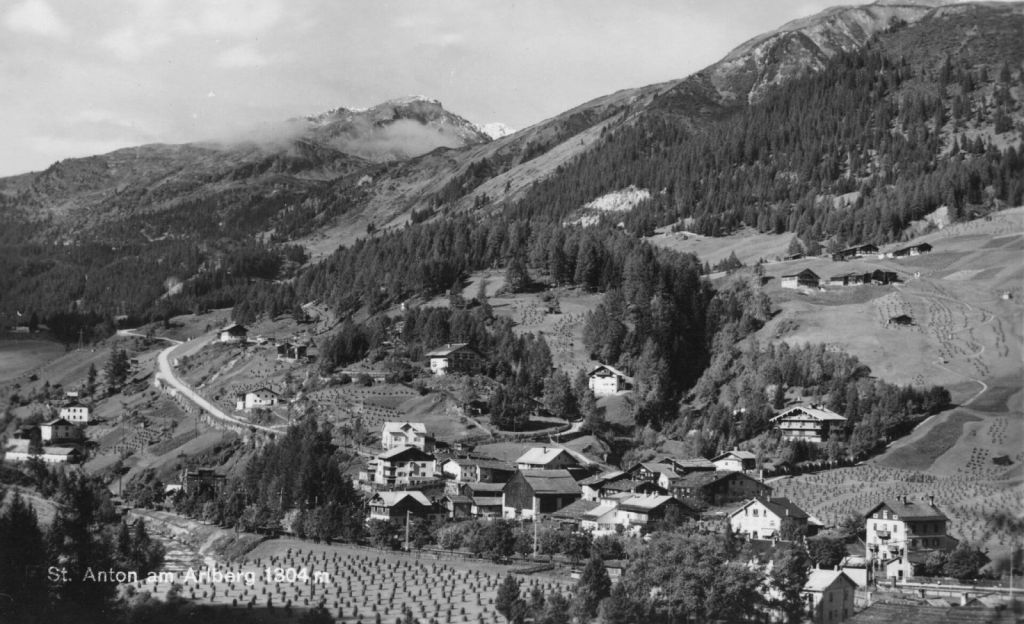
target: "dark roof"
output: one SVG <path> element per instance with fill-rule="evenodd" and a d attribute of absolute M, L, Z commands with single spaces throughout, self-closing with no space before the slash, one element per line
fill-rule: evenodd
<path fill-rule="evenodd" d="M 811 277 L 814 279 L 821 279 L 816 273 L 809 269 L 805 269 L 795 274 L 782 275 L 783 278 L 792 277 L 800 277 L 802 276 L 807 277 Z"/>
<path fill-rule="evenodd" d="M 731 478 L 744 478 L 754 480 L 753 478 L 741 472 L 729 471 L 702 471 L 689 473 L 671 482 L 672 487 L 697 488 L 704 487 L 721 480 Z M 770 486 L 762 484 L 762 486 L 770 490 Z"/>
<path fill-rule="evenodd" d="M 56 418 L 56 419 L 43 423 L 41 423 L 45 426 L 56 426 L 61 425 L 74 426 L 70 422 L 63 418 Z"/>
<path fill-rule="evenodd" d="M 470 482 L 463 484 L 467 489 L 475 494 L 478 493 L 499 493 L 503 491 L 505 483 Z"/>
<path fill-rule="evenodd" d="M 418 460 L 423 461 L 433 459 L 431 455 L 414 446 L 399 446 L 383 452 L 377 455 L 377 458 L 384 459 L 391 461 L 396 460 Z"/>
<path fill-rule="evenodd" d="M 640 485 L 644 484 L 646 482 L 627 478 L 628 479 L 620 479 L 606 483 L 602 487 L 605 489 L 617 491 L 631 491 Z"/>
<path fill-rule="evenodd" d="M 597 501 L 580 499 L 553 513 L 552 517 L 560 519 L 573 520 L 580 520 L 585 513 L 592 510 L 601 504 Z"/>
<path fill-rule="evenodd" d="M 465 349 L 475 353 L 476 351 L 466 343 L 448 343 L 445 345 L 434 349 L 425 354 L 428 357 L 445 357 L 457 351 Z"/>
<path fill-rule="evenodd" d="M 758 496 L 752 499 L 758 501 L 779 517 L 790 517 L 798 519 L 806 519 L 810 516 L 788 499 L 783 497 L 771 498 Z"/>
<path fill-rule="evenodd" d="M 220 332 L 229 332 L 233 333 L 237 332 L 241 333 L 245 333 L 248 331 L 247 328 L 240 324 L 236 323 L 232 323 L 227 325 L 220 329 Z"/>
<path fill-rule="evenodd" d="M 677 459 L 669 457 L 665 457 L 660 460 L 660 463 L 665 463 L 673 465 L 680 469 L 714 469 L 714 464 L 709 460 L 702 457 Z"/>
<path fill-rule="evenodd" d="M 473 501 L 473 499 L 467 496 L 455 494 L 450 494 L 445 497 L 453 503 L 460 504 L 471 504 Z"/>
<path fill-rule="evenodd" d="M 617 471 L 604 472 L 584 479 L 579 482 L 580 485 L 599 486 L 623 476 L 625 473 L 622 471 L 615 470 Z"/>
<path fill-rule="evenodd" d="M 953 607 L 933 606 L 920 601 L 916 603 L 895 604 L 886 602 L 877 602 L 856 614 L 845 622 L 852 624 L 890 624 L 895 623 L 908 624 L 1010 624 L 1017 621 L 1012 609 L 996 609 L 971 607 Z"/>
<path fill-rule="evenodd" d="M 869 517 L 877 510 L 883 506 L 888 507 L 891 511 L 897 515 L 897 519 L 902 520 L 948 520 L 948 517 L 940 510 L 934 506 L 922 501 L 914 501 L 908 498 L 905 504 L 902 499 L 886 499 L 877 504 L 866 512 L 865 517 Z"/>
<path fill-rule="evenodd" d="M 533 470 L 529 469 L 521 471 L 526 481 L 536 494 L 580 494 L 581 490 L 572 476 L 567 470 Z"/>

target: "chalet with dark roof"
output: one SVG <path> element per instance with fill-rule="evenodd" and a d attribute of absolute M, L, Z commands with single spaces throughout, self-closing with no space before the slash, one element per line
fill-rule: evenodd
<path fill-rule="evenodd" d="M 766 539 L 779 538 L 784 535 L 807 534 L 809 515 L 787 498 L 773 498 L 757 495 L 729 514 L 728 519 L 734 533 L 752 539 Z"/>
<path fill-rule="evenodd" d="M 716 470 L 723 471 L 734 471 L 741 472 L 756 469 L 756 455 L 749 451 L 734 449 L 723 453 L 710 460 Z"/>
<path fill-rule="evenodd" d="M 246 327 L 237 323 L 231 323 L 219 329 L 219 340 L 223 343 L 245 343 L 247 338 L 248 331 Z"/>
<path fill-rule="evenodd" d="M 449 343 L 441 347 L 429 351 L 426 355 L 429 361 L 429 366 L 432 373 L 439 376 L 458 372 L 467 373 L 473 373 L 478 369 L 483 360 L 482 355 L 467 343 Z"/>
<path fill-rule="evenodd" d="M 806 442 L 821 443 L 828 440 L 833 427 L 841 427 L 846 422 L 846 418 L 819 405 L 808 405 L 804 406 L 794 406 L 782 412 L 770 420 L 781 433 L 784 440 L 801 440 Z"/>
<path fill-rule="evenodd" d="M 915 256 L 925 253 L 931 252 L 933 248 L 929 243 L 922 243 L 898 249 L 892 252 L 892 256 L 896 258 L 904 257 Z"/>
<path fill-rule="evenodd" d="M 770 495 L 771 487 L 756 479 L 742 472 L 717 472 L 694 472 L 673 481 L 670 488 L 670 493 L 679 499 L 691 498 L 703 503 L 715 506 L 742 501 L 758 496 Z"/>
<path fill-rule="evenodd" d="M 781 287 L 794 289 L 801 288 L 818 288 L 820 284 L 820 277 L 813 271 L 809 269 L 805 269 L 798 273 L 781 276 L 780 283 Z"/>
<path fill-rule="evenodd" d="M 606 396 L 613 395 L 627 388 L 630 378 L 623 372 L 611 366 L 602 364 L 591 370 L 588 374 L 588 386 L 596 396 Z"/>

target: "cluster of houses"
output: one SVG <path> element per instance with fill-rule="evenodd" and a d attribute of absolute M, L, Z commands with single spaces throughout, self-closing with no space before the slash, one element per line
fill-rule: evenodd
<path fill-rule="evenodd" d="M 901 282 L 896 272 L 877 269 L 873 271 L 861 273 L 853 272 L 834 275 L 824 281 L 828 286 L 837 287 L 860 285 L 888 285 Z M 806 269 L 794 274 L 782 275 L 780 283 L 781 287 L 793 289 L 818 289 L 822 287 L 823 279 L 816 273 L 810 269 Z"/>
<path fill-rule="evenodd" d="M 82 427 L 88 425 L 92 419 L 92 409 L 72 396 L 57 409 L 57 417 L 37 425 L 28 425 L 20 427 L 8 443 L 4 458 L 8 461 L 19 462 L 38 459 L 46 463 L 79 463 L 82 459 L 82 442 L 85 437 Z"/>
<path fill-rule="evenodd" d="M 287 340 L 285 341 L 273 341 L 273 345 L 276 351 L 276 358 L 281 361 L 291 363 L 303 361 L 308 361 L 310 356 L 309 349 L 310 344 L 308 340 Z M 218 341 L 227 344 L 245 344 L 249 343 L 248 330 L 244 325 L 237 323 L 229 323 L 218 330 Z M 258 335 L 254 341 L 258 344 L 266 344 L 271 341 Z"/>

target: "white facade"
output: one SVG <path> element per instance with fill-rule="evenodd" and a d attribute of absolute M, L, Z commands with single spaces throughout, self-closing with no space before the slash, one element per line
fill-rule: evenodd
<path fill-rule="evenodd" d="M 236 409 L 248 411 L 257 408 L 269 408 L 277 405 L 279 401 L 279 397 L 277 393 L 265 388 L 262 388 L 240 395 L 236 403 Z"/>
<path fill-rule="evenodd" d="M 416 422 L 385 422 L 382 429 L 382 447 L 388 450 L 405 446 L 412 446 L 429 453 L 433 450 L 433 439 L 427 432 L 425 424 Z"/>
<path fill-rule="evenodd" d="M 591 371 L 588 375 L 588 386 L 595 396 L 607 396 L 616 394 L 626 388 L 626 375 L 622 372 L 610 366 L 604 365 L 600 365 Z"/>
<path fill-rule="evenodd" d="M 779 537 L 785 522 L 788 521 L 806 527 L 808 518 L 805 512 L 797 508 L 785 499 L 775 499 L 769 500 L 758 497 L 749 501 L 740 508 L 730 514 L 729 519 L 730 526 L 735 534 L 744 536 L 750 539 L 766 539 Z"/>
<path fill-rule="evenodd" d="M 90 408 L 79 404 L 72 404 L 60 408 L 59 413 L 59 417 L 73 423 L 86 423 L 90 422 Z"/>
<path fill-rule="evenodd" d="M 40 425 L 40 436 L 43 443 L 76 438 L 78 433 L 77 427 L 73 425 L 64 419 L 60 419 L 45 423 Z"/>

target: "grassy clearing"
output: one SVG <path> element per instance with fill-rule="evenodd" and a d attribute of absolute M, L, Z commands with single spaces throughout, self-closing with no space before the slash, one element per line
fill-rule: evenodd
<path fill-rule="evenodd" d="M 938 457 L 953 447 L 963 433 L 965 423 L 980 421 L 978 417 L 964 411 L 956 410 L 944 415 L 941 421 L 930 428 L 924 436 L 911 446 L 904 446 L 886 455 L 879 463 L 893 468 L 926 471 Z"/>
<path fill-rule="evenodd" d="M 14 379 L 62 355 L 65 351 L 64 347 L 58 343 L 44 340 L 0 340 L 0 382 Z"/>

